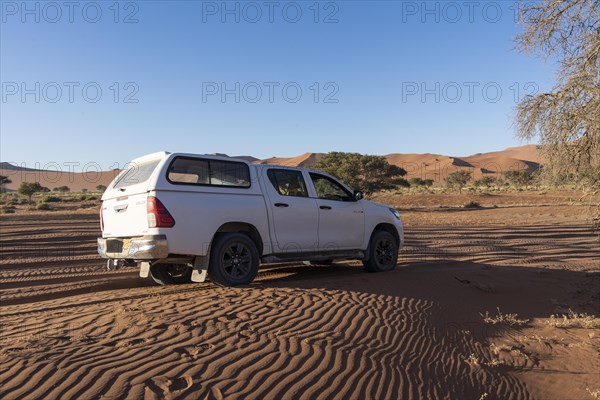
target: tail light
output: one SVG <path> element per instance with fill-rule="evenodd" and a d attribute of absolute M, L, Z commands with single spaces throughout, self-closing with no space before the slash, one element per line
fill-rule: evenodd
<path fill-rule="evenodd" d="M 166 208 L 160 201 L 160 200 L 153 196 L 149 196 L 147 200 L 147 219 L 149 228 L 162 227 L 172 227 L 176 224 L 174 219 Z"/>
<path fill-rule="evenodd" d="M 99 213 L 100 219 L 101 231 L 105 230 L 104 229 L 103 214 L 102 204 L 100 207 Z"/>

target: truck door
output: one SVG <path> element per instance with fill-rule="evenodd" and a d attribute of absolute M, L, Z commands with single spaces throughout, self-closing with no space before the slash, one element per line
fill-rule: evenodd
<path fill-rule="evenodd" d="M 265 186 L 267 193 L 268 205 L 271 211 L 272 224 L 276 239 L 273 251 L 275 253 L 291 253 L 316 251 L 318 244 L 318 207 L 315 199 L 309 196 L 306 183 L 301 171 L 292 169 L 278 168 L 268 168 L 266 172 Z"/>
<path fill-rule="evenodd" d="M 354 201 L 353 195 L 342 184 L 327 176 L 311 172 L 309 174 L 312 186 L 314 190 L 319 213 L 319 226 L 318 230 L 319 242 L 319 250 L 330 250 L 361 249 L 365 233 L 364 208 L 360 201 Z"/>

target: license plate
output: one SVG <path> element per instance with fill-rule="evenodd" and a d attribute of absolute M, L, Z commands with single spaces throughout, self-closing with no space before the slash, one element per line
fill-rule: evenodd
<path fill-rule="evenodd" d="M 106 251 L 109 253 L 121 253 L 123 250 L 123 240 L 117 239 L 110 239 L 112 240 L 107 240 L 106 247 L 107 245 Z"/>

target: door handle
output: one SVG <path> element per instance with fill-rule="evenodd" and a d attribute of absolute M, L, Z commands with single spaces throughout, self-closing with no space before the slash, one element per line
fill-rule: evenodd
<path fill-rule="evenodd" d="M 324 205 L 320 206 L 320 209 L 327 210 L 331 210 L 332 208 L 332 207 Z"/>
<path fill-rule="evenodd" d="M 287 207 L 290 206 L 286 203 L 275 203 L 274 206 L 277 207 Z"/>

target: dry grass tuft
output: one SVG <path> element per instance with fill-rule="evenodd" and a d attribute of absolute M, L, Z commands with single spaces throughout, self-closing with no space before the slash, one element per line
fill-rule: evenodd
<path fill-rule="evenodd" d="M 558 315 L 551 315 L 550 319 L 546 323 L 551 326 L 559 328 L 578 328 L 591 329 L 600 328 L 600 318 L 597 318 L 593 315 L 589 315 L 585 313 L 577 313 L 569 309 L 566 314 Z"/>
<path fill-rule="evenodd" d="M 595 399 L 600 399 L 600 389 L 592 390 L 590 388 L 586 388 L 586 391 Z"/>
<path fill-rule="evenodd" d="M 495 358 L 490 361 L 485 363 L 486 366 L 491 367 L 497 367 L 504 364 L 504 363 L 505 362 Z"/>
<path fill-rule="evenodd" d="M 482 316 L 485 323 L 496 325 L 497 324 L 504 324 L 512 326 L 517 325 L 523 325 L 530 321 L 527 319 L 518 319 L 518 314 L 502 314 L 499 308 L 497 308 L 497 316 L 490 316 L 488 311 L 484 314 L 479 313 Z"/>
<path fill-rule="evenodd" d="M 468 357 L 464 358 L 464 360 L 469 366 L 473 367 L 478 366 L 480 365 L 480 361 L 478 357 L 473 353 L 471 353 Z"/>

